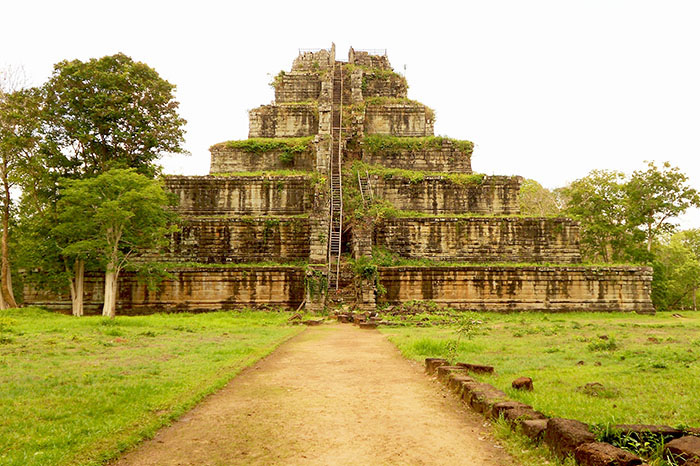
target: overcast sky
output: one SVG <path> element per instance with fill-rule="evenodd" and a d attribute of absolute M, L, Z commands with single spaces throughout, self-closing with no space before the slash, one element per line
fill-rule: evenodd
<path fill-rule="evenodd" d="M 387 49 L 394 70 L 407 73 L 409 96 L 437 110 L 436 134 L 475 141 L 473 170 L 489 174 L 522 175 L 553 189 L 586 175 L 591 169 L 613 169 L 628 172 L 644 167 L 644 160 L 668 161 L 684 170 L 697 190 L 700 184 L 700 1 L 588 0 L 528 0 L 352 2 L 259 1 L 67 1 L 4 0 L 1 11 L 0 64 L 23 65 L 33 84 L 40 84 L 49 77 L 54 63 L 64 59 L 86 59 L 122 52 L 155 68 L 160 75 L 176 85 L 181 114 L 188 120 L 186 142 L 190 157 L 167 157 L 163 162 L 168 173 L 207 174 L 209 167 L 208 147 L 217 142 L 248 137 L 248 109 L 273 101 L 273 90 L 267 85 L 280 69 L 289 69 L 300 48 L 327 48 L 335 41 L 339 58 L 347 59 L 347 49 Z M 682 218 L 682 227 L 700 227 L 700 211 L 695 210 Z"/>

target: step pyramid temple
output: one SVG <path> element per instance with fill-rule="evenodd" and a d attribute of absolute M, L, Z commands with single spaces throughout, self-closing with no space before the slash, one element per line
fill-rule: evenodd
<path fill-rule="evenodd" d="M 337 60 L 334 45 L 330 49 L 301 51 L 289 71 L 281 71 L 274 80 L 275 102 L 249 111 L 249 140 L 217 143 L 211 147 L 211 168 L 208 176 L 166 176 L 165 186 L 178 197 L 182 224 L 167 248 L 142 259 L 166 262 L 172 276 L 153 291 L 127 272 L 120 276 L 118 314 L 164 311 L 199 311 L 266 306 L 314 310 L 343 303 L 363 311 L 418 300 L 460 309 L 506 311 L 536 310 L 557 311 L 584 310 L 653 312 L 650 296 L 652 272 L 648 267 L 583 265 L 579 250 L 579 225 L 568 218 L 531 218 L 519 214 L 520 177 L 475 175 L 471 169 L 472 142 L 433 136 L 434 114 L 429 107 L 407 98 L 407 79 L 393 71 L 385 52 L 350 50 L 347 61 Z M 85 286 L 86 311 L 97 311 L 102 302 L 102 275 L 88 274 Z M 70 299 L 26 289 L 25 301 L 57 309 L 70 309 Z"/>

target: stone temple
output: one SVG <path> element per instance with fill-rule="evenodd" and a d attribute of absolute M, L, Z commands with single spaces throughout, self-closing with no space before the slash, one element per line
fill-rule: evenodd
<path fill-rule="evenodd" d="M 212 145 L 210 176 L 166 176 L 165 186 L 178 197 L 182 223 L 180 231 L 172 235 L 169 247 L 142 259 L 166 262 L 173 276 L 153 292 L 127 272 L 120 276 L 118 314 L 164 311 L 199 311 L 269 306 L 315 310 L 342 303 L 364 310 L 423 299 L 460 309 L 507 311 L 533 310 L 568 311 L 578 310 L 654 312 L 650 299 L 651 268 L 628 266 L 604 267 L 581 265 L 578 223 L 566 218 L 532 218 L 519 215 L 520 177 L 486 176 L 471 173 L 472 142 L 433 136 L 434 113 L 429 107 L 407 98 L 407 81 L 393 71 L 385 52 L 350 50 L 347 61 L 337 60 L 334 46 L 326 50 L 301 51 L 290 69 L 274 78 L 275 103 L 250 110 L 249 139 Z M 86 276 L 85 310 L 96 312 L 102 303 L 102 274 Z M 57 309 L 69 309 L 71 300 L 26 288 L 25 301 Z"/>

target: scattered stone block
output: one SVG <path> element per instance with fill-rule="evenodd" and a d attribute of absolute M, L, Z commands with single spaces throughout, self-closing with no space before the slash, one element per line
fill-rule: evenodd
<path fill-rule="evenodd" d="M 522 433 L 534 441 L 539 441 L 541 437 L 547 426 L 548 419 L 530 419 L 524 420 L 520 423 L 520 428 Z"/>
<path fill-rule="evenodd" d="M 318 319 L 316 320 L 307 320 L 300 322 L 303 324 L 309 326 L 317 326 L 322 324 L 324 320 L 322 319 Z"/>
<path fill-rule="evenodd" d="M 533 391 L 533 382 L 532 378 L 528 377 L 519 377 L 512 382 L 512 387 L 517 390 L 522 390 Z"/>
<path fill-rule="evenodd" d="M 343 323 L 347 323 L 350 321 L 350 317 L 346 314 L 338 314 L 337 317 L 338 322 Z"/>
<path fill-rule="evenodd" d="M 686 428 L 685 431 L 687 434 L 692 435 L 699 436 L 700 438 L 700 428 L 689 427 L 691 428 Z"/>
<path fill-rule="evenodd" d="M 482 383 L 471 391 L 470 406 L 476 411 L 487 416 L 491 411 L 494 404 L 501 402 L 509 400 L 508 399 L 505 393 L 488 384 L 484 384 Z"/>
<path fill-rule="evenodd" d="M 493 366 L 482 365 L 459 362 L 455 365 L 463 367 L 469 372 L 480 374 L 492 374 L 495 372 Z"/>
<path fill-rule="evenodd" d="M 445 365 L 449 365 L 449 363 L 446 359 L 440 358 L 425 358 L 425 368 L 426 372 L 430 375 L 434 374 L 439 366 Z"/>
<path fill-rule="evenodd" d="M 440 381 L 446 384 L 449 382 L 449 378 L 451 374 L 455 373 L 460 374 L 465 374 L 465 370 L 458 366 L 452 366 L 442 365 L 437 368 L 437 376 Z"/>
<path fill-rule="evenodd" d="M 589 430 L 586 424 L 576 420 L 560 418 L 553 418 L 548 420 L 547 427 L 543 436 L 544 441 L 559 457 L 564 458 L 569 455 L 573 455 L 578 447 L 583 444 L 595 442 L 595 437 Z"/>
<path fill-rule="evenodd" d="M 531 408 L 531 406 L 525 404 L 520 402 L 514 401 L 505 401 L 494 404 L 490 414 L 492 418 L 496 419 L 500 417 L 502 413 L 508 410 L 516 408 Z"/>
<path fill-rule="evenodd" d="M 474 379 L 466 375 L 455 373 L 451 373 L 448 379 L 448 386 L 451 390 L 460 394 L 463 388 L 463 382 L 471 381 L 475 381 Z"/>
<path fill-rule="evenodd" d="M 643 464 L 643 460 L 639 457 L 631 453 L 616 447 L 607 443 L 595 442 L 581 444 L 575 451 L 575 460 L 582 466 L 634 466 Z"/>
<path fill-rule="evenodd" d="M 361 329 L 376 329 L 377 327 L 377 323 L 373 322 L 361 322 L 360 321 L 359 326 Z"/>
<path fill-rule="evenodd" d="M 466 381 L 462 382 L 461 393 L 461 398 L 465 403 L 470 404 L 472 395 L 476 389 L 477 390 L 483 384 L 475 380 L 473 381 Z"/>
<path fill-rule="evenodd" d="M 687 462 L 689 460 L 695 458 L 700 460 L 700 437 L 692 436 L 686 436 L 672 440 L 666 444 L 666 451 L 670 453 L 678 460 L 680 464 L 684 464 L 683 461 Z"/>

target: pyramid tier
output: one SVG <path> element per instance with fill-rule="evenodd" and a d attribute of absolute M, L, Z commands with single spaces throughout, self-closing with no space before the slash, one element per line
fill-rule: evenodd
<path fill-rule="evenodd" d="M 300 267 L 275 267 L 242 266 L 229 268 L 215 267 L 193 267 L 169 270 L 173 278 L 163 281 L 157 291 L 151 291 L 146 284 L 132 273 L 124 272 L 119 276 L 117 303 L 117 314 L 122 315 L 148 314 L 158 312 L 192 312 L 261 307 L 297 308 L 304 298 L 304 269 Z M 104 300 L 104 275 L 97 273 L 85 273 L 85 310 L 87 314 L 99 314 Z M 70 313 L 71 297 L 25 286 L 25 299 L 35 305 Z"/>
<path fill-rule="evenodd" d="M 474 145 L 468 141 L 459 141 L 441 137 L 409 138 L 400 138 L 380 136 L 365 137 L 362 143 L 362 161 L 373 166 L 381 166 L 387 168 L 434 172 L 456 173 L 471 174 L 471 157 Z"/>
<path fill-rule="evenodd" d="M 309 136 L 317 134 L 319 130 L 319 120 L 318 103 L 293 103 L 281 105 L 265 105 L 254 109 L 249 112 L 249 138 L 284 138 Z"/>
<path fill-rule="evenodd" d="M 376 299 L 379 304 L 397 304 L 418 300 L 428 300 L 444 306 L 467 310 L 510 311 L 635 311 L 641 313 L 653 312 L 650 296 L 652 269 L 648 267 L 565 267 L 509 266 L 463 266 L 459 267 L 379 267 L 380 283 L 387 291 Z"/>
<path fill-rule="evenodd" d="M 460 218 L 443 218 L 425 217 L 423 218 L 405 218 L 383 219 L 375 224 L 373 235 L 373 244 L 398 256 L 413 259 L 426 259 L 439 261 L 483 263 L 494 262 L 541 263 L 552 263 L 567 264 L 580 262 L 578 222 L 563 218 L 474 217 Z"/>
<path fill-rule="evenodd" d="M 420 212 L 434 215 L 471 213 L 489 215 L 511 215 L 519 213 L 519 193 L 522 177 L 490 176 L 476 176 L 472 179 L 468 178 L 452 178 L 448 176 L 422 176 L 418 179 L 412 179 L 399 176 L 385 176 L 370 173 L 370 183 L 375 197 L 385 200 L 397 209 Z"/>
<path fill-rule="evenodd" d="M 317 147 L 312 137 L 304 137 L 302 138 L 289 138 L 281 139 L 259 138 L 240 141 L 231 141 L 219 143 L 210 147 L 211 158 L 210 173 L 217 174 L 279 170 L 294 170 L 311 171 L 315 169 Z"/>
<path fill-rule="evenodd" d="M 311 176 L 301 175 L 261 175 L 257 176 L 169 176 L 165 178 L 165 187 L 179 199 L 178 211 L 181 215 L 194 216 L 218 216 L 236 215 L 263 216 L 267 215 L 278 216 L 287 216 L 307 213 L 313 208 L 315 197 L 315 187 Z"/>
<path fill-rule="evenodd" d="M 171 263 L 243 263 L 272 261 L 282 263 L 308 260 L 310 249 L 310 219 L 306 217 L 236 217 L 224 218 L 193 217 L 183 219 L 179 230 L 171 235 L 169 244 L 163 251 L 145 256 L 141 260 L 154 260 Z"/>

